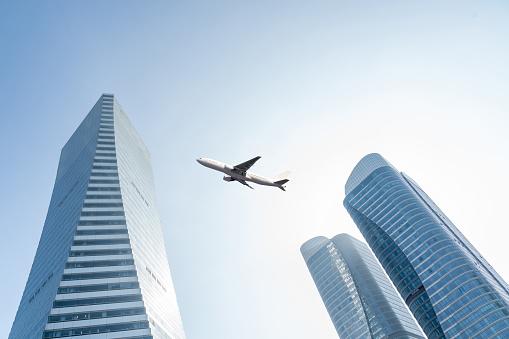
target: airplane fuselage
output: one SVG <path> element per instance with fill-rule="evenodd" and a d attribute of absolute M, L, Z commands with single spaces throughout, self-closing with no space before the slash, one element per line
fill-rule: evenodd
<path fill-rule="evenodd" d="M 275 183 L 272 179 L 264 177 L 260 175 L 253 173 L 249 171 L 242 171 L 237 169 L 233 166 L 212 159 L 206 158 L 198 158 L 197 162 L 206 167 L 216 170 L 225 174 L 222 180 L 229 181 L 237 181 L 241 182 L 243 181 L 247 182 L 247 181 L 255 183 L 261 185 L 278 187 L 284 190 L 285 186 Z"/>

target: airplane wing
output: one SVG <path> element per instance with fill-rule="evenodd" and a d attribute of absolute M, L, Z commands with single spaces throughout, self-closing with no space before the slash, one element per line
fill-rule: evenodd
<path fill-rule="evenodd" d="M 255 162 L 261 158 L 261 156 L 258 156 L 252 159 L 235 166 L 234 165 L 234 170 L 241 172 L 245 172 L 251 168 L 255 163 Z"/>
<path fill-rule="evenodd" d="M 249 187 L 249 188 L 253 189 L 253 187 L 252 187 L 248 184 L 247 184 L 245 180 L 234 179 L 236 180 L 234 181 L 237 181 L 242 184 Z"/>

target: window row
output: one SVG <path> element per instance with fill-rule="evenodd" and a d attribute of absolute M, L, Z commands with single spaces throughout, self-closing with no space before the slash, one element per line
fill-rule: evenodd
<path fill-rule="evenodd" d="M 132 249 L 101 249 L 103 250 L 99 250 L 77 251 L 71 251 L 69 255 L 71 257 L 92 256 L 116 255 L 121 255 L 132 254 Z"/>
<path fill-rule="evenodd" d="M 96 326 L 79 328 L 67 329 L 54 330 L 50 331 L 45 331 L 42 338 L 58 338 L 72 336 L 86 335 L 112 332 L 132 330 L 139 329 L 149 328 L 149 321 L 144 321 L 140 322 L 126 323 L 116 324 L 100 325 Z"/>
<path fill-rule="evenodd" d="M 95 155 L 97 157 L 115 157 L 116 155 L 116 153 L 108 153 L 96 152 Z"/>
<path fill-rule="evenodd" d="M 88 285 L 74 286 L 62 287 L 58 288 L 58 294 L 76 293 L 87 292 L 106 291 L 113 290 L 128 289 L 132 289 L 139 288 L 139 282 L 126 282 L 124 283 L 110 283 L 106 284 Z"/>
<path fill-rule="evenodd" d="M 136 271 L 132 270 L 128 271 L 119 271 L 99 272 L 87 273 L 65 274 L 61 277 L 63 281 L 77 280 L 96 279 L 110 278 L 123 277 L 129 277 L 136 276 Z M 63 305 L 58 307 L 64 307 Z"/>
<path fill-rule="evenodd" d="M 103 151 L 116 151 L 116 149 L 115 147 L 105 146 L 97 146 L 96 149 L 96 151 L 102 150 Z M 109 133 L 113 134 L 115 132 L 111 130 L 107 130 L 109 131 L 103 131 L 100 133 Z"/>
<path fill-rule="evenodd" d="M 86 235 L 110 235 L 123 234 L 127 234 L 129 230 L 125 229 L 100 229 L 96 230 L 77 230 L 75 235 L 81 236 Z"/>
<path fill-rule="evenodd" d="M 123 197 L 120 195 L 87 195 L 86 194 L 85 199 L 120 199 Z"/>
<path fill-rule="evenodd" d="M 101 163 L 117 163 L 116 159 L 94 159 L 94 164 Z"/>
<path fill-rule="evenodd" d="M 123 207 L 123 203 L 119 202 L 121 203 L 85 203 L 83 204 L 83 208 L 102 208 L 119 207 Z"/>
<path fill-rule="evenodd" d="M 97 267 L 118 266 L 134 265 L 134 260 L 132 259 L 127 259 L 123 260 L 103 260 L 99 261 L 77 262 L 67 262 L 65 268 L 82 268 Z"/>
<path fill-rule="evenodd" d="M 89 176 L 96 177 L 118 177 L 118 173 L 117 172 L 113 173 L 97 172 L 93 172 L 89 174 L 91 175 Z"/>
<path fill-rule="evenodd" d="M 78 223 L 79 226 L 88 226 L 107 225 L 126 225 L 126 221 L 124 220 L 80 220 Z"/>
<path fill-rule="evenodd" d="M 116 166 L 109 166 L 97 165 L 93 165 L 92 169 L 99 169 L 112 170 L 116 170 L 119 168 Z"/>
<path fill-rule="evenodd" d="M 88 186 L 87 191 L 104 191 L 104 192 L 108 191 L 112 192 L 113 191 L 120 191 L 120 187 L 89 187 Z"/>
<path fill-rule="evenodd" d="M 81 214 L 81 216 L 125 216 L 124 211 L 82 211 Z"/>
<path fill-rule="evenodd" d="M 124 238 L 126 239 L 109 239 L 89 240 L 77 240 L 73 241 L 72 245 L 75 246 L 83 246 L 100 245 L 104 245 L 125 244 L 129 244 L 130 242 L 128 238 Z"/>
<path fill-rule="evenodd" d="M 69 321 L 95 319 L 113 317 L 126 316 L 137 315 L 146 313 L 146 309 L 143 307 L 138 308 L 132 308 L 112 310 L 96 311 L 90 312 L 76 313 L 55 315 L 51 315 L 47 318 L 49 323 Z"/>
<path fill-rule="evenodd" d="M 118 177 L 118 173 L 108 173 L 96 172 L 92 172 L 91 175 L 91 177 Z"/>

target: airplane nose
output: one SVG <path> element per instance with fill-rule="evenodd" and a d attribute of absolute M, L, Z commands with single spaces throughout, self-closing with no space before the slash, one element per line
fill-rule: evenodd
<path fill-rule="evenodd" d="M 203 164 L 203 162 L 202 158 L 199 158 L 195 160 L 197 161 L 197 162 L 201 164 Z"/>

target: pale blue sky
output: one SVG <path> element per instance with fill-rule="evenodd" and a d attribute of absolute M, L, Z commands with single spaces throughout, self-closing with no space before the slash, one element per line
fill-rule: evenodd
<path fill-rule="evenodd" d="M 0 137 L 3 145 L 1 214 L 3 236 L 0 241 L 3 268 L 0 337 L 6 337 L 15 315 L 41 233 L 54 182 L 60 150 L 102 93 L 114 93 L 152 153 L 159 207 L 173 279 L 188 339 L 337 338 L 334 330 L 300 254 L 300 244 L 317 235 L 330 236 L 344 232 L 363 239 L 342 206 L 345 182 L 356 163 L 367 153 L 378 152 L 420 184 L 504 278 L 508 279 L 506 206 L 508 202 L 509 130 L 509 5 L 504 1 L 183 1 L 1 1 L 0 6 Z M 222 182 L 220 175 L 197 164 L 195 158 L 208 157 L 234 164 L 258 155 L 263 157 L 252 170 L 268 177 L 291 169 L 287 192 L 265 187 L 250 190 L 238 184 Z"/>

